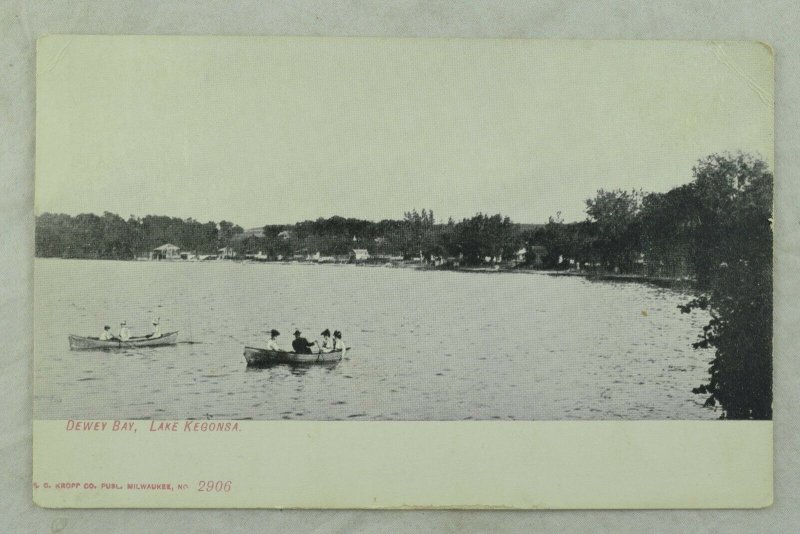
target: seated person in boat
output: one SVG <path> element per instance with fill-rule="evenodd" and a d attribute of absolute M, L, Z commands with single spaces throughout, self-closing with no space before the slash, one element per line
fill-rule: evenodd
<path fill-rule="evenodd" d="M 126 321 L 124 321 L 120 323 L 120 328 L 118 336 L 120 340 L 125 341 L 129 340 L 131 336 L 130 331 L 127 326 Z"/>
<path fill-rule="evenodd" d="M 329 329 L 325 329 L 321 334 L 322 338 L 322 342 L 320 346 L 320 352 L 329 352 L 333 351 L 333 341 L 331 337 L 331 333 Z"/>
<path fill-rule="evenodd" d="M 111 328 L 108 324 L 104 328 L 104 330 L 100 335 L 98 339 L 102 341 L 107 341 L 119 339 L 111 332 Z"/>
<path fill-rule="evenodd" d="M 286 352 L 278 345 L 277 338 L 280 334 L 280 332 L 273 328 L 270 332 L 271 337 L 267 344 L 267 350 L 282 352 Z"/>
<path fill-rule="evenodd" d="M 333 350 L 336 351 L 340 350 L 344 352 L 346 349 L 345 345 L 342 340 L 342 335 L 341 331 L 337 330 L 333 332 Z"/>
<path fill-rule="evenodd" d="M 162 335 L 160 328 L 160 320 L 157 320 L 152 323 L 154 329 L 153 333 L 147 336 L 148 338 L 153 339 L 160 338 Z"/>
<path fill-rule="evenodd" d="M 308 354 L 312 353 L 311 349 L 317 342 L 310 342 L 305 338 L 301 336 L 301 332 L 297 329 L 294 333 L 295 338 L 292 343 L 293 350 L 295 353 Z"/>

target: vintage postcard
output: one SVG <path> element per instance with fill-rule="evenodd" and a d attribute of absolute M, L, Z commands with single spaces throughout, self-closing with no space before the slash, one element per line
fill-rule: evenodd
<path fill-rule="evenodd" d="M 33 496 L 45 507 L 614 508 L 764 507 L 772 502 L 772 325 L 773 52 L 758 42 L 658 42 L 347 38 L 117 36 L 53 35 L 38 40 L 37 79 Z"/>

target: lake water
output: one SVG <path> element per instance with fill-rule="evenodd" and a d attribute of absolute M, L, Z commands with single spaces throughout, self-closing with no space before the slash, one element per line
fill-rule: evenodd
<path fill-rule="evenodd" d="M 712 351 L 691 349 L 708 317 L 701 313 L 681 314 L 676 306 L 690 299 L 687 293 L 635 283 L 600 282 L 541 274 L 447 272 L 345 265 L 255 264 L 227 262 L 129 262 L 35 259 L 35 418 L 155 419 L 460 420 L 715 419 L 720 413 L 702 407 L 703 398 L 690 391 L 705 381 Z M 287 348 L 297 327 L 312 340 L 325 328 L 342 330 L 346 344 L 354 348 L 334 367 L 248 369 L 243 358 L 243 345 L 264 346 L 271 328 L 281 330 L 280 342 Z M 69 351 L 68 333 L 97 336 L 105 323 L 116 327 L 124 319 L 135 335 L 147 334 L 152 318 L 161 317 L 162 332 L 180 330 L 179 345 L 114 351 Z"/>

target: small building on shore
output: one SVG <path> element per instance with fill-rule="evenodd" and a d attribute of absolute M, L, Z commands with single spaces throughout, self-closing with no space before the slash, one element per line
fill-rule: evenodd
<path fill-rule="evenodd" d="M 355 261 L 364 261 L 369 260 L 370 256 L 367 249 L 352 249 L 351 258 Z"/>
<path fill-rule="evenodd" d="M 217 255 L 218 259 L 234 259 L 236 256 L 236 254 L 232 247 L 228 247 L 230 246 L 218 249 L 218 253 Z"/>
<path fill-rule="evenodd" d="M 151 260 L 170 260 L 181 259 L 180 252 L 181 249 L 173 244 L 167 243 L 156 248 L 151 251 L 149 256 Z"/>

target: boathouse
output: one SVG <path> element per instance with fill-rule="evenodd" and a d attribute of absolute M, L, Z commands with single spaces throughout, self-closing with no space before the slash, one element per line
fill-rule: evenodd
<path fill-rule="evenodd" d="M 166 260 L 181 259 L 180 252 L 181 249 L 173 244 L 168 243 L 158 247 L 154 249 L 150 252 L 150 260 Z"/>

